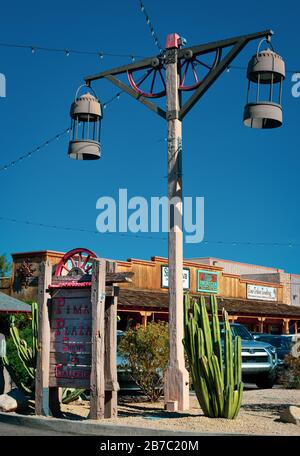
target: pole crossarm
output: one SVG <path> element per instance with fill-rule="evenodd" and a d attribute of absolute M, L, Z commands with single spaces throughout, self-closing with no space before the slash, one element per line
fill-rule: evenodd
<path fill-rule="evenodd" d="M 180 60 L 211 52 L 217 51 L 219 56 L 215 66 L 213 66 L 198 88 L 196 88 L 191 96 L 180 109 L 177 116 L 182 120 L 195 104 L 226 69 L 235 58 L 250 41 L 264 37 L 269 38 L 273 35 L 273 31 L 269 29 L 263 31 L 222 40 L 180 49 L 177 50 L 177 58 L 180 66 Z M 114 68 L 97 74 L 86 76 L 84 79 L 88 87 L 93 81 L 105 78 L 122 90 L 163 118 L 167 120 L 167 113 L 156 104 L 149 100 L 143 94 L 138 92 L 120 80 L 116 76 L 133 71 L 150 69 L 158 66 L 162 66 L 167 63 L 168 51 L 172 51 L 172 49 L 166 49 L 163 55 L 149 57 L 140 61 Z M 221 61 L 221 50 L 233 46 L 226 56 Z"/>
<path fill-rule="evenodd" d="M 229 39 L 192 47 L 188 49 L 183 49 L 179 51 L 179 55 L 184 56 L 184 52 L 190 51 L 194 54 L 201 54 L 219 49 L 220 51 L 224 48 L 231 46 L 234 46 L 228 53 L 209 73 L 198 88 L 194 92 L 191 96 L 181 108 L 179 114 L 180 119 L 183 119 L 196 103 L 219 77 L 226 69 L 235 58 L 243 49 L 249 41 L 261 38 L 262 37 L 269 37 L 273 34 L 273 30 L 266 30 L 266 31 L 250 34 Z"/>
<path fill-rule="evenodd" d="M 128 71 L 142 69 L 146 69 L 151 67 L 154 61 L 158 61 L 156 60 L 160 58 L 158 56 L 155 56 L 133 63 L 114 68 L 97 74 L 88 76 L 84 78 L 85 82 L 88 84 L 93 81 L 101 79 L 109 75 L 117 75 L 126 73 Z"/>
<path fill-rule="evenodd" d="M 148 100 L 140 94 L 124 83 L 110 74 L 105 76 L 105 79 L 109 80 L 111 82 L 123 91 L 124 91 L 130 95 L 138 101 L 143 104 L 166 120 L 166 111 L 165 111 L 154 103 Z"/>
<path fill-rule="evenodd" d="M 213 50 L 226 48 L 227 47 L 232 46 L 239 42 L 243 41 L 247 44 L 250 41 L 264 37 L 267 38 L 273 35 L 275 33 L 269 29 L 264 31 L 230 38 L 228 39 L 217 41 L 212 42 L 200 45 L 196 45 L 188 48 L 183 48 L 178 51 L 178 58 L 184 58 L 187 51 L 192 51 L 193 54 L 201 54 L 213 51 Z"/>

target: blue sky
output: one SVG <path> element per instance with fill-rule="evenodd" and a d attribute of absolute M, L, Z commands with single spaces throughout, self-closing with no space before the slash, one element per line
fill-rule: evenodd
<path fill-rule="evenodd" d="M 284 126 L 278 130 L 262 131 L 246 129 L 241 121 L 246 94 L 245 70 L 233 70 L 225 73 L 186 117 L 183 126 L 183 175 L 185 196 L 205 196 L 205 244 L 185 244 L 184 257 L 212 256 L 283 268 L 290 272 L 300 273 L 298 261 L 300 246 L 299 142 L 300 99 L 291 96 L 291 73 L 287 74 L 284 86 Z M 166 194 L 166 126 L 164 121 L 126 95 L 107 106 L 102 127 L 103 157 L 96 162 L 80 162 L 67 159 L 67 135 L 20 163 L 0 174 L 0 216 L 46 224 L 94 230 L 97 213 L 96 200 L 102 195 L 117 196 L 119 188 L 127 188 L 129 196 L 141 195 L 147 198 Z M 7 78 L 7 98 L 0 98 L 0 167 L 30 150 L 69 126 L 69 108 L 76 90 L 86 75 L 127 63 L 131 59 L 81 55 L 52 53 L 0 47 L 0 70 Z M 54 48 L 92 50 L 149 56 L 157 53 L 137 0 L 108 2 L 91 0 L 86 8 L 82 1 L 6 2 L 1 6 L 0 29 L 0 42 L 34 45 Z M 298 43 L 300 6 L 290 1 L 280 2 L 253 1 L 248 4 L 240 1 L 220 1 L 208 2 L 167 0 L 163 2 L 144 0 L 162 44 L 168 33 L 176 32 L 185 37 L 191 45 L 272 28 L 275 32 L 273 44 L 286 61 L 287 70 L 300 70 L 300 59 Z M 80 246 L 94 250 L 99 256 L 123 259 L 131 257 L 148 259 L 153 255 L 167 256 L 167 242 L 158 236 L 150 239 L 142 235 L 138 238 L 51 229 L 0 220 L 0 252 L 13 252 L 46 249 L 65 251 Z M 107 100 L 116 93 L 115 87 L 99 80 L 94 86 L 101 100 Z M 245 67 L 257 47 L 256 41 L 246 47 L 233 64 Z M 265 243 L 293 243 L 289 246 L 254 245 Z M 251 245 L 232 244 L 238 241 L 255 243 Z"/>

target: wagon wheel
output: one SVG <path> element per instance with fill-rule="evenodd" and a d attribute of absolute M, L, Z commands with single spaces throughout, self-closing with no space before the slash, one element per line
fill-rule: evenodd
<path fill-rule="evenodd" d="M 92 268 L 91 259 L 96 258 L 96 254 L 88 249 L 80 248 L 76 248 L 66 253 L 58 264 L 55 271 L 55 276 L 69 276 L 83 274 L 90 274 Z"/>
<path fill-rule="evenodd" d="M 183 91 L 188 91 L 193 90 L 200 86 L 204 79 L 205 79 L 212 69 L 214 69 L 219 62 L 221 57 L 221 53 L 218 48 L 214 53 L 209 53 L 198 55 L 189 55 L 187 50 L 187 57 L 182 60 L 181 65 L 181 78 L 180 82 L 179 89 Z"/>
<path fill-rule="evenodd" d="M 141 69 L 135 70 L 129 70 L 127 73 L 128 79 L 131 86 L 137 93 L 144 97 L 149 98 L 158 98 L 162 97 L 166 95 L 166 90 L 165 73 L 166 69 L 164 65 L 160 62 L 158 58 L 154 58 L 152 62 L 152 67 L 147 69 L 146 71 Z"/>

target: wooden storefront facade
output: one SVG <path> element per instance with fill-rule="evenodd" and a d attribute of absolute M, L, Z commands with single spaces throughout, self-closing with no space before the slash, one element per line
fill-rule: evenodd
<path fill-rule="evenodd" d="M 211 292 L 216 294 L 221 312 L 222 306 L 227 310 L 232 321 L 244 324 L 252 331 L 278 333 L 296 333 L 300 327 L 300 306 L 295 306 L 285 302 L 286 291 L 284 283 L 275 283 L 249 279 L 236 274 L 226 273 L 222 267 L 214 265 L 203 264 L 188 260 L 183 263 L 184 271 L 183 287 L 193 296 L 207 295 Z M 118 272 L 133 272 L 132 283 L 121 284 L 118 303 L 118 312 L 120 319 L 119 328 L 124 329 L 129 326 L 146 325 L 148 321 L 168 320 L 168 269 L 167 259 L 155 256 L 150 261 L 135 259 L 130 259 L 126 261 L 117 261 Z M 64 254 L 60 252 L 46 251 L 13 254 L 13 273 L 9 286 L 7 279 L 2 290 L 0 281 L 0 291 L 22 300 L 36 299 L 40 263 L 49 259 L 54 265 L 58 263 Z"/>

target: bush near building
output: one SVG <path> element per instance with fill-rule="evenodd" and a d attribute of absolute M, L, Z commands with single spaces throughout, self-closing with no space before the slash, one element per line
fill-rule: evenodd
<path fill-rule="evenodd" d="M 137 329 L 130 329 L 124 333 L 119 346 L 119 352 L 125 360 L 124 367 L 130 377 L 147 397 L 152 402 L 156 401 L 163 395 L 163 375 L 168 363 L 169 353 L 168 338 L 169 340 L 168 329 L 168 324 L 164 322 L 153 322 L 144 327 Z"/>
<path fill-rule="evenodd" d="M 285 357 L 285 360 L 286 368 L 283 374 L 281 375 L 280 382 L 285 388 L 290 389 L 300 389 L 300 357 L 295 357 L 290 354 Z"/>

